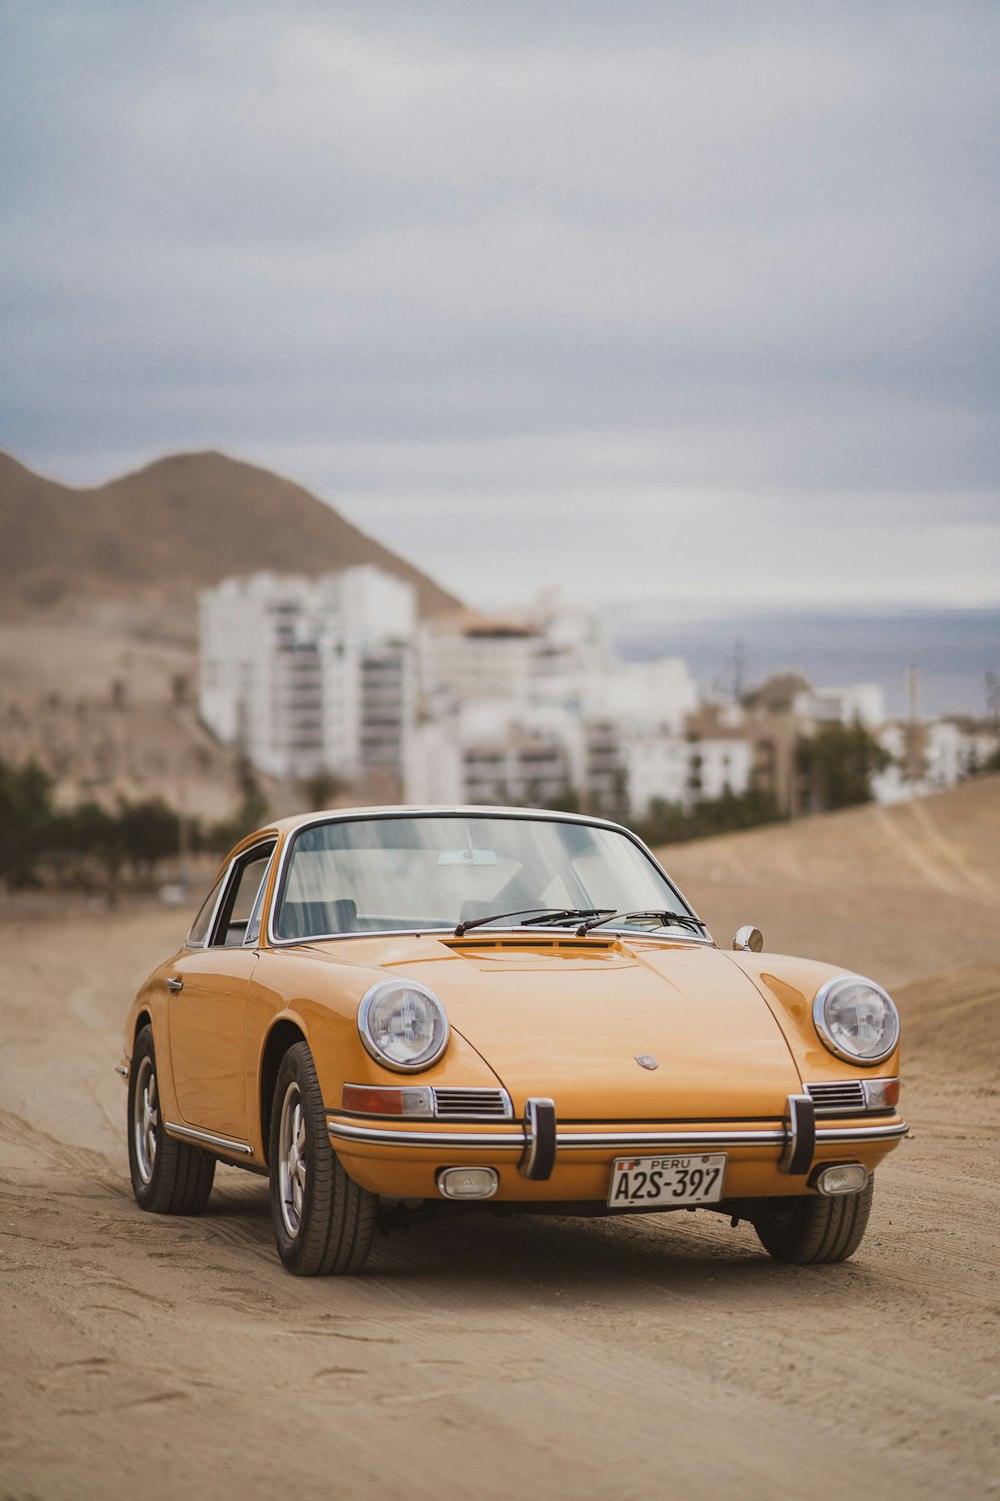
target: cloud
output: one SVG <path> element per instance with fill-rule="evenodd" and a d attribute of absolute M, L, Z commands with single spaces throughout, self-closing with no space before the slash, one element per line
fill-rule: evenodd
<path fill-rule="evenodd" d="M 3 440 L 36 466 L 82 483 L 170 448 L 216 445 L 290 471 L 457 586 L 471 565 L 463 540 L 472 514 L 491 526 L 524 513 L 555 547 L 571 514 L 588 542 L 567 566 L 600 577 L 590 554 L 610 512 L 655 528 L 664 547 L 678 517 L 710 516 L 713 546 L 743 538 L 724 571 L 726 590 L 800 597 L 860 580 L 859 552 L 881 559 L 879 578 L 917 598 L 989 594 L 1000 556 L 997 490 L 996 55 L 1000 16 L 991 4 L 854 6 L 623 4 L 289 4 L 181 3 L 154 13 L 123 3 L 13 5 L 0 82 L 0 125 L 8 142 L 0 247 L 8 379 L 0 391 Z M 512 540 L 503 571 L 511 594 L 538 576 L 538 557 Z M 703 553 L 688 560 L 690 587 L 716 587 Z M 748 513 L 760 547 L 756 572 L 744 568 Z M 846 528 L 853 537 L 839 578 L 829 576 Z"/>

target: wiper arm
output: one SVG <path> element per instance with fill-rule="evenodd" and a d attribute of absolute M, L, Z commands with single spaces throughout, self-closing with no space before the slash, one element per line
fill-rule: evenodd
<path fill-rule="evenodd" d="M 557 916 L 562 915 L 561 910 L 542 906 L 510 912 L 502 912 L 464 921 L 460 921 L 454 930 L 454 936 L 462 936 L 468 931 L 474 928 L 507 918 L 527 916 L 538 913 L 543 914 L 553 913 Z"/>
<path fill-rule="evenodd" d="M 525 918 L 520 926 L 537 925 L 547 925 L 580 918 L 596 917 L 600 914 L 613 915 L 615 909 L 570 909 L 566 908 L 550 912 L 542 916 Z"/>
<path fill-rule="evenodd" d="M 684 926 L 694 930 L 706 928 L 706 924 L 692 915 L 666 911 L 642 911 L 624 911 L 596 916 L 581 924 L 576 931 L 576 936 L 583 936 L 591 930 L 603 924 L 619 918 L 628 920 L 633 919 L 643 919 L 656 920 L 663 926 L 670 924 Z"/>

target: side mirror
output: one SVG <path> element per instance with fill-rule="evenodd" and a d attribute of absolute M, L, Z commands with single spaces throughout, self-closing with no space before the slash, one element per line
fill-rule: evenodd
<path fill-rule="evenodd" d="M 759 929 L 751 925 L 744 925 L 735 934 L 732 945 L 733 949 L 758 953 L 763 949 L 763 938 Z"/>

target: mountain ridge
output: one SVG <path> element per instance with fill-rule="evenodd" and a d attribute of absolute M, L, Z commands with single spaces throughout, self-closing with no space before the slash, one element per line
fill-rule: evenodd
<path fill-rule="evenodd" d="M 419 614 L 428 616 L 459 608 L 460 602 L 422 572 L 303 487 L 271 471 L 211 449 L 200 452 L 169 454 L 98 486 L 74 488 L 38 474 L 13 455 L 0 449 L 0 555 L 4 560 L 3 613 L 48 612 L 75 603 L 138 597 L 193 608 L 196 593 L 227 576 L 265 570 L 313 575 L 369 562 L 415 585 Z"/>

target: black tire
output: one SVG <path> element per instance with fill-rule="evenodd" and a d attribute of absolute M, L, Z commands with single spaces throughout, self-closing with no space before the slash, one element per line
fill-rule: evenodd
<path fill-rule="evenodd" d="M 290 1047 L 279 1068 L 272 1105 L 269 1148 L 270 1199 L 276 1243 L 281 1262 L 289 1272 L 301 1276 L 358 1273 L 368 1257 L 376 1227 L 378 1196 L 355 1183 L 348 1175 L 331 1147 L 322 1097 L 311 1052 L 304 1041 Z"/>
<path fill-rule="evenodd" d="M 194 1215 L 202 1213 L 210 1196 L 216 1164 L 214 1156 L 167 1135 L 160 1117 L 155 1054 L 152 1031 L 148 1024 L 138 1033 L 129 1071 L 127 1131 L 130 1172 L 135 1199 L 143 1210 L 161 1214 Z"/>
<path fill-rule="evenodd" d="M 769 1199 L 754 1221 L 754 1228 L 765 1249 L 777 1260 L 798 1265 L 832 1263 L 846 1260 L 857 1250 L 864 1236 L 872 1204 L 874 1180 L 870 1175 L 864 1189 L 854 1194 L 830 1197 L 820 1195 Z"/>

